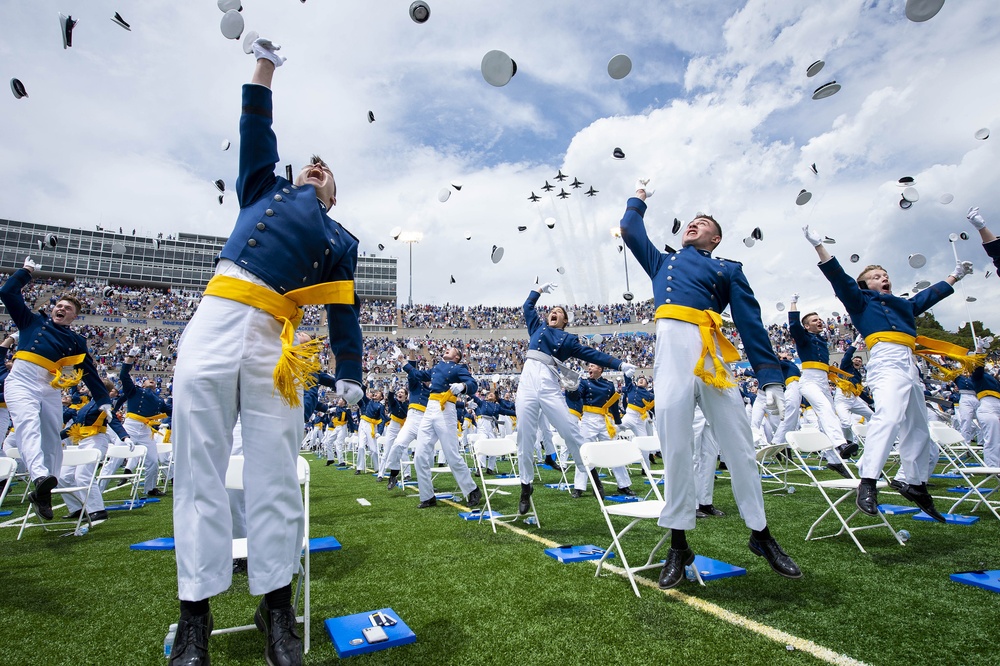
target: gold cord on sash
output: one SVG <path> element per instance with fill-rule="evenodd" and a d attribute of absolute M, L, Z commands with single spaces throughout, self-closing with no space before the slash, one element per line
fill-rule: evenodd
<path fill-rule="evenodd" d="M 589 413 L 596 413 L 604 416 L 606 428 L 609 438 L 613 439 L 617 431 L 610 413 L 610 408 L 614 403 L 618 401 L 620 397 L 618 393 L 613 393 L 607 402 L 601 407 L 586 405 L 583 406 L 583 411 Z"/>
<path fill-rule="evenodd" d="M 951 382 L 960 375 L 969 373 L 977 367 L 984 365 L 986 355 L 969 355 L 968 349 L 954 344 L 924 336 L 915 336 L 894 332 L 878 332 L 865 337 L 865 343 L 871 350 L 878 342 L 891 342 L 909 347 L 917 355 L 922 356 L 936 371 L 932 377 L 941 381 Z M 932 358 L 936 356 L 958 362 L 959 368 L 948 368 Z M 917 344 L 923 348 L 917 350 Z"/>
<path fill-rule="evenodd" d="M 75 368 L 68 374 L 64 374 L 64 368 L 75 366 L 84 361 L 86 354 L 80 354 L 61 358 L 57 361 L 52 361 L 40 355 L 27 351 L 17 351 L 14 356 L 15 359 L 22 359 L 43 367 L 56 377 L 49 384 L 54 388 L 60 389 L 69 388 L 78 384 L 82 380 L 83 370 Z"/>
<path fill-rule="evenodd" d="M 79 423 L 73 423 L 69 429 L 68 434 L 72 442 L 77 443 L 83 439 L 102 433 L 106 432 L 107 427 L 104 423 L 106 418 L 106 413 L 102 410 L 96 419 L 93 425 L 89 426 L 85 426 Z"/>
<path fill-rule="evenodd" d="M 698 325 L 703 345 L 698 362 L 694 369 L 694 374 L 707 384 L 719 389 L 734 388 L 737 384 L 725 364 L 735 362 L 741 358 L 739 352 L 722 332 L 722 320 L 719 314 L 710 310 L 701 310 L 679 305 L 661 305 L 656 309 L 655 319 L 668 318 Z M 711 357 L 715 372 L 710 373 L 705 367 L 705 356 Z M 721 360 L 717 354 L 716 343 L 722 355 Z"/>

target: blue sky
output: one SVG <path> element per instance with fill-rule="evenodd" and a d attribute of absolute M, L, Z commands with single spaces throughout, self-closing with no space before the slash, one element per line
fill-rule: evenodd
<path fill-rule="evenodd" d="M 400 256 L 400 294 L 408 293 L 406 249 L 388 239 L 393 226 L 426 233 L 414 252 L 414 299 L 420 302 L 519 305 L 536 277 L 561 283 L 550 301 L 571 303 L 619 301 L 626 284 L 612 234 L 638 176 L 652 177 L 656 189 L 646 221 L 656 243 L 671 242 L 670 221 L 708 210 L 721 219 L 727 235 L 716 254 L 743 262 L 768 322 L 784 320 L 774 304 L 787 301 L 793 284 L 807 307 L 827 312 L 840 309 L 799 230 L 806 222 L 838 240 L 835 253 L 887 266 L 899 293 L 918 280 L 939 280 L 953 268 L 948 232 L 970 230 L 963 214 L 973 204 L 1000 229 L 997 140 L 972 138 L 981 126 L 1000 132 L 1000 86 L 994 64 L 1000 60 L 1000 5 L 949 0 L 936 18 L 918 25 L 904 18 L 904 0 L 750 0 L 746 2 L 475 2 L 433 0 L 430 22 L 418 26 L 407 17 L 408 1 L 244 0 L 245 25 L 280 44 L 289 61 L 275 75 L 275 124 L 283 163 L 301 164 L 313 151 L 324 155 L 338 176 L 338 205 L 332 215 L 362 239 L 362 250 Z M 228 235 L 237 214 L 235 198 L 218 206 L 212 180 L 235 181 L 239 88 L 250 76 L 253 60 L 219 32 L 220 13 L 214 0 L 117 4 L 103 0 L 0 1 L 0 58 L 5 75 L 23 80 L 30 98 L 0 97 L 0 115 L 5 131 L 0 172 L 7 189 L 0 216 L 42 223 L 136 227 L 148 233 L 188 231 Z M 596 198 L 525 200 L 559 169 L 601 190 Z M 479 74 L 481 57 L 490 49 L 503 49 L 518 62 L 518 73 L 507 87 L 493 88 Z M 972 240 L 960 249 L 978 267 L 965 286 L 982 296 L 1000 283 L 985 279 L 986 256 Z M 922 199 L 909 211 L 899 210 L 897 178 L 915 176 Z M 934 309 L 940 320 L 953 328 L 971 312 L 958 296 Z M 608 77 L 606 63 L 616 52 L 630 55 L 634 70 L 620 82 Z M 73 48 L 62 50 L 57 15 L 61 11 L 78 19 Z M 971 316 L 991 324 L 1000 308 L 981 296 Z M 650 285 L 632 262 L 630 287 L 639 299 L 651 296 Z M 842 91 L 826 100 L 810 100 L 812 89 L 836 78 Z M 465 186 L 442 205 L 436 194 L 454 178 Z M 924 252 L 929 264 L 918 272 L 905 263 L 909 253 Z M 740 241 L 759 225 L 766 240 L 749 249 Z M 806 66 L 820 58 L 828 63 L 816 78 L 805 77 Z M 128 33 L 108 20 L 117 10 L 134 26 Z M 507 249 L 500 265 L 488 262 L 493 244 Z M 815 193 L 808 206 L 793 204 L 802 187 Z M 610 158 L 616 145 L 627 153 L 623 162 Z M 948 206 L 937 201 L 947 191 L 956 197 Z M 227 153 L 218 147 L 224 138 L 235 144 Z"/>

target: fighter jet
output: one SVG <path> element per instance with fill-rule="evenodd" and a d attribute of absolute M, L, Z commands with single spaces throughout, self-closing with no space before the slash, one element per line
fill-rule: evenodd
<path fill-rule="evenodd" d="M 550 185 L 546 179 L 544 187 L 540 188 L 548 192 L 553 190 L 554 186 Z"/>
<path fill-rule="evenodd" d="M 599 191 L 596 190 L 591 186 L 587 192 L 586 191 L 587 196 L 591 197 L 596 196 L 596 195 Z"/>
<path fill-rule="evenodd" d="M 571 187 L 576 188 L 574 189 L 579 189 L 584 183 L 580 181 L 575 177 L 574 178 L 574 179 L 572 183 L 571 182 Z"/>
<path fill-rule="evenodd" d="M 559 199 L 564 199 L 569 197 L 571 193 L 565 191 L 565 189 L 561 188 L 561 192 L 557 195 Z"/>
<path fill-rule="evenodd" d="M 529 201 L 533 202 L 537 202 L 539 201 L 541 197 L 537 196 L 532 190 L 531 196 L 528 197 Z"/>
<path fill-rule="evenodd" d="M 562 174 L 561 170 L 558 170 L 557 176 L 554 178 L 558 181 L 563 181 L 567 179 L 566 175 Z"/>

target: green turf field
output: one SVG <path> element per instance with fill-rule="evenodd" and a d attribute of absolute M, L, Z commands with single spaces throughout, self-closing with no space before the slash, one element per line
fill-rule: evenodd
<path fill-rule="evenodd" d="M 312 457 L 312 536 L 337 536 L 344 549 L 312 557 L 312 647 L 306 663 L 321 664 L 339 661 L 323 627 L 323 619 L 391 606 L 417 634 L 417 643 L 352 659 L 353 664 L 792 664 L 823 662 L 801 650 L 696 609 L 683 598 L 689 595 L 758 623 L 814 643 L 837 654 L 871 664 L 1000 664 L 1000 595 L 948 581 L 949 572 L 1000 568 L 1000 522 L 983 510 L 978 523 L 970 527 L 917 522 L 906 516 L 889 517 L 893 527 L 910 531 L 910 542 L 903 548 L 884 530 L 859 534 L 869 554 L 861 554 L 847 537 L 805 543 L 805 532 L 824 507 L 815 489 L 765 496 L 771 530 L 806 574 L 799 582 L 782 579 L 746 548 L 748 532 L 737 514 L 727 480 L 717 482 L 715 504 L 730 515 L 702 520 L 688 539 L 697 553 L 745 567 L 749 575 L 711 582 L 704 589 L 684 580 L 673 596 L 642 585 L 637 599 L 625 578 L 612 572 L 595 579 L 593 563 L 562 565 L 542 554 L 546 545 L 501 527 L 495 536 L 488 525 L 462 521 L 452 505 L 417 512 L 417 500 L 397 490 L 390 493 L 374 479 L 329 467 Z M 174 553 L 130 551 L 128 544 L 172 534 L 171 502 L 168 498 L 130 513 L 118 512 L 85 536 L 64 538 L 35 528 L 16 543 L 17 528 L 0 528 L 0 664 L 165 664 L 161 650 L 166 629 L 177 617 Z M 610 539 L 593 497 L 572 500 L 567 493 L 538 486 L 534 494 L 544 529 L 524 528 L 550 543 L 608 545 Z M 214 664 L 263 664 L 263 636 L 249 632 L 212 638 L 211 655 Z M 250 623 L 257 600 L 248 595 L 245 575 L 212 603 L 216 627 Z M 651 524 L 634 529 L 623 543 L 633 565 L 641 562 L 663 532 Z M 517 495 L 497 499 L 499 509 L 513 510 Z M 895 493 L 882 491 L 882 502 L 904 503 Z M 17 486 L 3 508 L 17 510 Z M 933 494 L 944 495 L 948 482 L 939 479 Z M 555 481 L 556 472 L 543 472 L 543 481 Z M 372 506 L 360 506 L 356 498 L 367 498 Z M 642 574 L 655 581 L 656 570 Z"/>

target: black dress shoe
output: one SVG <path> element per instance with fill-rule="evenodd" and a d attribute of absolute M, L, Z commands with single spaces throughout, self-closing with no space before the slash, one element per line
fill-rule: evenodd
<path fill-rule="evenodd" d="M 842 447 L 840 451 L 841 458 L 845 459 L 852 458 L 858 453 L 860 447 L 857 443 L 853 442 L 849 442 Z"/>
<path fill-rule="evenodd" d="M 467 503 L 469 507 L 475 507 L 482 503 L 483 498 L 482 491 L 476 486 L 469 494 L 467 498 Z"/>
<path fill-rule="evenodd" d="M 533 488 L 532 484 L 521 483 L 521 492 L 518 505 L 518 513 L 522 515 L 528 513 L 531 509 L 531 497 L 533 492 Z"/>
<path fill-rule="evenodd" d="M 354 473 L 355 475 L 359 475 L 362 474 L 362 470 L 358 469 L 356 469 Z"/>
<path fill-rule="evenodd" d="M 878 516 L 878 502 L 876 484 L 876 480 L 863 478 L 858 487 L 856 498 L 856 504 L 857 508 L 867 515 L 874 516 Z"/>
<path fill-rule="evenodd" d="M 301 666 L 303 659 L 303 650 L 302 641 L 297 630 L 295 612 L 291 606 L 278 609 L 269 609 L 262 598 L 254 616 L 254 622 L 257 628 L 267 636 L 267 645 L 265 653 L 266 662 L 271 666 Z"/>
<path fill-rule="evenodd" d="M 603 484 L 599 478 L 598 473 L 596 468 L 590 470 L 591 479 L 601 498 L 605 498 L 605 493 Z"/>
<path fill-rule="evenodd" d="M 437 503 L 436 497 L 431 497 L 430 499 L 422 501 L 417 505 L 417 509 L 424 509 L 438 506 Z"/>
<path fill-rule="evenodd" d="M 484 470 L 484 475 L 494 476 L 497 474 L 496 470 L 490 469 L 488 468 Z"/>
<path fill-rule="evenodd" d="M 326 462 L 326 466 L 329 466 L 335 464 L 335 461 L 331 460 L 329 460 Z"/>
<path fill-rule="evenodd" d="M 901 496 L 917 505 L 928 515 L 938 522 L 945 523 L 946 519 L 936 508 L 932 498 L 926 488 L 925 484 L 916 485 L 907 483 L 893 479 L 890 482 L 890 486 L 899 492 Z"/>
<path fill-rule="evenodd" d="M 685 575 L 685 567 L 693 564 L 695 555 L 690 548 L 682 549 L 670 548 L 664 565 L 659 575 L 658 584 L 661 589 L 669 589 L 678 585 L 680 581 L 684 579 Z"/>
<path fill-rule="evenodd" d="M 232 574 L 237 575 L 246 574 L 248 571 L 248 563 L 247 558 L 237 558 L 232 560 Z"/>
<path fill-rule="evenodd" d="M 711 504 L 707 505 L 698 505 L 696 512 L 696 518 L 717 517 L 724 517 L 726 514 L 721 510 L 715 507 Z"/>
<path fill-rule="evenodd" d="M 68 514 L 62 516 L 62 520 L 75 520 L 79 519 L 83 511 L 84 510 L 80 509 Z"/>
<path fill-rule="evenodd" d="M 636 495 L 630 486 L 628 487 L 621 487 L 617 488 L 617 492 L 616 494 L 628 497 L 636 497 Z"/>
<path fill-rule="evenodd" d="M 395 475 L 390 475 L 387 485 L 387 490 L 391 491 L 398 486 L 399 477 Z"/>
<path fill-rule="evenodd" d="M 846 479 L 852 479 L 851 475 L 846 466 L 840 463 L 828 463 L 826 466 L 827 469 L 837 472 L 841 476 Z"/>
<path fill-rule="evenodd" d="M 100 510 L 89 514 L 89 517 L 92 522 L 107 520 L 109 518 L 107 510 Z"/>
<path fill-rule="evenodd" d="M 772 569 L 777 573 L 787 578 L 798 579 L 802 577 L 802 573 L 796 564 L 782 549 L 775 539 L 771 538 L 759 541 L 751 536 L 748 545 L 749 549 L 756 555 L 765 557 Z"/>
<path fill-rule="evenodd" d="M 28 496 L 30 502 L 34 505 L 36 513 L 45 520 L 53 520 L 53 513 L 51 501 L 51 491 L 58 485 L 58 480 L 55 476 L 51 476 L 41 477 L 34 482 L 35 488 Z"/>
<path fill-rule="evenodd" d="M 169 666 L 210 666 L 210 660 L 208 650 L 209 637 L 213 628 L 213 619 L 210 612 L 203 615 L 180 616 L 171 653 Z"/>
<path fill-rule="evenodd" d="M 166 495 L 163 491 L 158 488 L 154 487 L 146 493 L 147 497 L 160 497 Z"/>
<path fill-rule="evenodd" d="M 581 490 L 575 488 L 571 490 L 570 494 L 571 498 L 576 499 L 578 499 L 582 497 L 584 493 L 585 492 Z"/>

